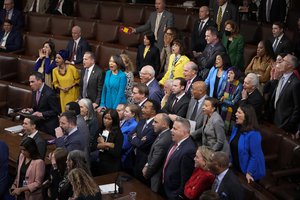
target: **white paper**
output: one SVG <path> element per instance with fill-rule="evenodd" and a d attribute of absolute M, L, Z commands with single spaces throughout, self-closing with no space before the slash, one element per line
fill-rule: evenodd
<path fill-rule="evenodd" d="M 23 130 L 23 126 L 21 125 L 18 125 L 10 127 L 4 129 L 4 130 L 14 133 L 18 133 L 22 131 Z"/>
<path fill-rule="evenodd" d="M 101 189 L 101 194 L 110 194 L 115 192 L 115 183 L 110 183 L 112 184 L 99 185 L 100 191 Z M 119 189 L 118 185 L 116 185 L 116 190 L 118 194 L 118 189 Z"/>

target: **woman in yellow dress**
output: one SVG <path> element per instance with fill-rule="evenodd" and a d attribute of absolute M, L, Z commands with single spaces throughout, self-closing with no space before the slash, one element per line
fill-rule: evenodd
<path fill-rule="evenodd" d="M 79 95 L 79 84 L 80 78 L 78 70 L 74 66 L 70 64 L 66 64 L 65 61 L 68 57 L 67 52 L 64 50 L 60 50 L 56 55 L 55 61 L 56 61 L 57 66 L 53 71 L 53 85 L 55 89 L 59 90 L 60 101 L 62 113 L 63 111 L 64 113 L 66 104 L 73 101 L 76 101 Z"/>

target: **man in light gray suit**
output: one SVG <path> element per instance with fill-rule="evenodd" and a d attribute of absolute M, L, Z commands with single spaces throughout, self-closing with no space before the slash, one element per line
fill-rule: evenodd
<path fill-rule="evenodd" d="M 171 121 L 167 114 L 163 113 L 161 113 L 156 115 L 153 122 L 153 126 L 154 130 L 158 135 L 151 147 L 150 152 L 148 156 L 148 160 L 144 167 L 142 171 L 143 172 L 143 176 L 147 179 L 151 178 L 151 187 L 152 191 L 157 192 L 161 186 L 161 174 L 163 166 L 163 164 L 169 148 L 172 142 L 171 132 L 169 128 Z"/>
<path fill-rule="evenodd" d="M 166 4 L 165 0 L 156 0 L 155 3 L 156 12 L 152 12 L 149 18 L 145 24 L 134 29 L 135 28 L 130 27 L 133 33 L 142 33 L 148 31 L 152 31 L 154 34 L 157 42 L 156 45 L 160 50 L 163 48 L 164 40 L 164 33 L 166 29 L 166 28 L 173 27 L 174 25 L 174 19 L 173 14 L 165 10 Z"/>
<path fill-rule="evenodd" d="M 36 0 L 28 0 L 25 6 L 24 11 L 25 12 L 34 12 L 42 14 L 44 14 L 47 10 L 49 6 L 49 0 L 39 0 L 38 4 Z"/>

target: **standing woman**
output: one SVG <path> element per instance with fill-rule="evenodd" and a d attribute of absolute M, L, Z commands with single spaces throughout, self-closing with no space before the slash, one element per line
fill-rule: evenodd
<path fill-rule="evenodd" d="M 210 70 L 208 75 L 205 81 L 207 88 L 208 86 L 209 92 L 209 96 L 218 99 L 220 99 L 222 94 L 221 93 L 221 87 L 223 83 L 227 81 L 227 70 L 230 66 L 230 60 L 227 54 L 223 53 L 221 53 L 216 56 L 215 66 L 213 66 Z"/>
<path fill-rule="evenodd" d="M 122 135 L 119 123 L 119 117 L 117 111 L 111 109 L 107 109 L 103 114 L 102 122 L 102 127 L 100 128 L 98 140 L 97 149 L 99 149 L 99 161 L 98 166 L 96 170 L 96 175 L 101 175 L 119 171 L 121 168 L 121 154 L 123 142 L 123 135 Z"/>
<path fill-rule="evenodd" d="M 180 77 L 184 77 L 183 70 L 184 72 L 184 65 L 188 62 L 190 61 L 188 57 L 183 54 L 185 54 L 184 49 L 183 43 L 181 40 L 175 39 L 172 44 L 172 54 L 170 55 L 168 69 L 166 73 L 165 73 L 163 77 L 159 82 L 159 84 L 164 85 L 166 81 L 166 80 L 171 79 L 175 80 L 173 79 Z"/>
<path fill-rule="evenodd" d="M 134 68 L 133 64 L 131 60 L 128 56 L 129 55 L 122 53 L 124 54 L 120 54 L 120 55 L 125 66 L 125 70 L 124 71 L 126 75 L 127 81 L 126 87 L 125 90 L 125 97 L 127 101 L 128 105 L 129 104 L 133 103 L 132 97 L 132 93 L 134 78 L 134 73 L 133 75 Z"/>
<path fill-rule="evenodd" d="M 20 145 L 21 152 L 18 160 L 17 175 L 11 188 L 11 195 L 16 196 L 18 200 L 30 200 L 43 199 L 43 196 L 41 187 L 44 179 L 45 169 L 45 163 L 40 157 L 38 149 L 34 139 L 29 137 L 25 137 L 22 141 Z"/>
<path fill-rule="evenodd" d="M 234 67 L 230 67 L 227 71 L 228 78 L 226 83 L 224 81 L 221 90 L 221 97 L 220 101 L 222 102 L 221 105 L 221 111 L 220 111 L 222 119 L 224 120 L 225 130 L 228 134 L 232 127 L 233 113 L 236 113 L 235 112 L 237 108 L 237 104 L 241 98 L 241 93 L 243 89 L 243 86 L 239 80 L 239 71 Z"/>
<path fill-rule="evenodd" d="M 155 45 L 155 37 L 153 32 L 148 32 L 144 34 L 143 44 L 139 45 L 137 52 L 136 62 L 137 68 L 137 72 L 141 72 L 140 71 L 144 66 L 149 65 L 153 67 L 156 71 L 159 70 L 160 66 L 160 54 L 159 50 Z"/>
<path fill-rule="evenodd" d="M 244 65 L 244 58 L 243 58 L 245 42 L 243 37 L 242 35 L 238 33 L 239 29 L 237 24 L 233 21 L 228 19 L 225 23 L 225 30 L 224 34 L 222 38 L 222 43 L 226 49 L 227 54 L 229 55 L 232 66 L 233 66 L 241 70 L 243 69 Z"/>
<path fill-rule="evenodd" d="M 247 104 L 241 104 L 236 113 L 236 125 L 233 129 L 230 139 L 230 145 L 231 155 L 233 167 L 237 170 L 241 172 L 245 175 L 248 182 L 255 181 L 259 180 L 264 177 L 266 172 L 265 167 L 265 162 L 261 144 L 262 139 L 259 131 L 258 130 L 258 124 L 255 112 L 252 106 Z"/>
<path fill-rule="evenodd" d="M 34 66 L 34 71 L 37 71 L 43 74 L 45 78 L 45 84 L 52 88 L 52 71 L 56 66 L 55 58 L 56 54 L 55 49 L 55 44 L 50 40 L 48 41 L 47 41 L 43 44 L 43 48 L 39 49 L 39 57 L 36 62 Z"/>
<path fill-rule="evenodd" d="M 66 104 L 77 100 L 79 95 L 79 88 L 78 86 L 80 81 L 80 77 L 78 71 L 74 66 L 70 64 L 66 64 L 65 61 L 68 57 L 67 52 L 64 50 L 60 50 L 56 56 L 56 59 L 55 59 L 57 66 L 53 71 L 53 85 L 55 89 L 59 90 L 61 109 L 64 113 Z"/>
<path fill-rule="evenodd" d="M 127 84 L 126 74 L 120 69 L 124 69 L 124 64 L 121 57 L 119 55 L 115 55 L 110 57 L 109 64 L 109 69 L 106 73 L 105 79 L 102 91 L 100 106 L 101 108 L 107 108 L 116 109 L 117 105 L 121 103 L 126 103 L 125 93 L 125 89 Z"/>
<path fill-rule="evenodd" d="M 206 97 L 203 106 L 203 111 L 202 111 L 204 115 L 202 131 L 202 145 L 208 147 L 214 151 L 222 151 L 229 154 L 229 145 L 226 139 L 224 125 L 224 123 L 221 117 L 218 113 L 217 111 L 218 105 L 218 100 L 214 98 L 210 97 Z"/>

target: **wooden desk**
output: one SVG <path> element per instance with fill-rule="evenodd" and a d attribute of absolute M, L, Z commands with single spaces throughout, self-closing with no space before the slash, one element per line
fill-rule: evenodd
<path fill-rule="evenodd" d="M 135 192 L 137 193 L 136 200 L 161 200 L 165 199 L 156 193 L 152 192 L 150 188 L 149 188 L 139 181 L 138 180 L 123 172 L 120 172 L 119 175 L 121 176 L 123 175 L 132 177 L 131 178 L 131 179 L 127 181 L 122 181 L 123 190 L 123 194 L 118 194 L 117 197 L 113 197 L 113 195 L 111 194 L 103 195 L 103 200 L 110 200 L 115 199 L 129 195 L 129 192 Z M 107 184 L 114 183 L 116 178 L 118 175 L 118 173 L 114 173 L 110 174 L 96 177 L 94 177 L 94 179 L 98 185 L 102 185 Z"/>
<path fill-rule="evenodd" d="M 0 140 L 4 141 L 8 146 L 9 150 L 9 166 L 15 169 L 17 167 L 16 165 L 20 151 L 20 144 L 23 137 L 18 134 L 12 133 L 4 130 L 5 128 L 17 125 L 21 124 L 20 123 L 5 119 L 1 118 L 0 119 Z M 43 133 L 41 133 L 42 138 L 43 138 L 46 140 L 53 139 L 53 136 Z M 53 151 L 55 149 L 55 145 L 47 145 L 47 152 L 46 156 L 47 156 L 49 152 Z M 49 160 L 46 159 L 46 164 L 50 164 Z"/>

